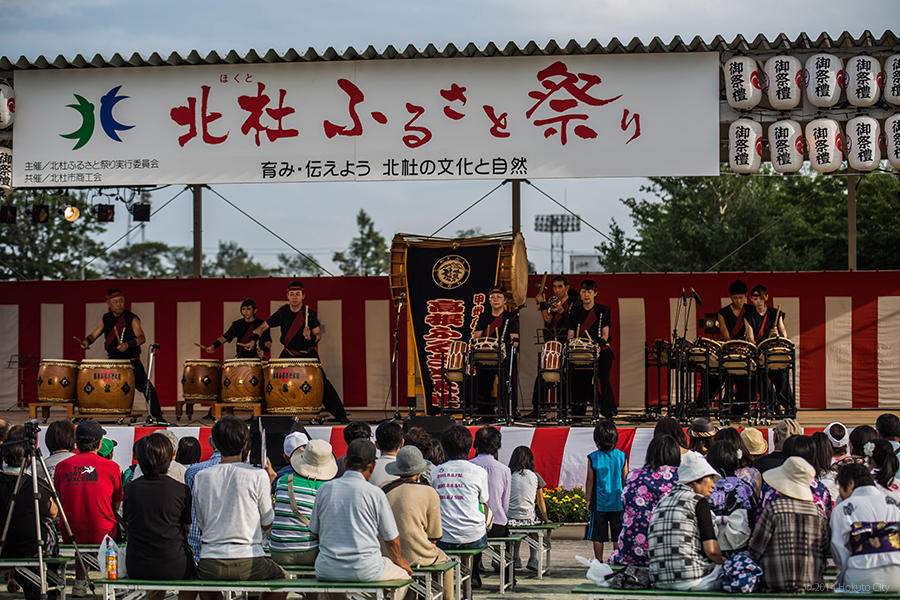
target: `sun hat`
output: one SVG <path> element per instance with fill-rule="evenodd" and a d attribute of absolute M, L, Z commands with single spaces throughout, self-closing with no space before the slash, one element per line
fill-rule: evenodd
<path fill-rule="evenodd" d="M 702 417 L 698 417 L 693 420 L 687 434 L 691 437 L 700 438 L 713 437 L 716 433 L 716 429 L 710 420 Z"/>
<path fill-rule="evenodd" d="M 396 460 L 386 465 L 385 469 L 388 474 L 395 475 L 401 477 L 409 477 L 424 472 L 428 467 L 428 463 L 425 461 L 420 449 L 411 445 L 402 447 L 398 452 L 396 456 Z"/>
<path fill-rule="evenodd" d="M 774 429 L 775 433 L 780 441 L 783 442 L 795 435 L 802 435 L 803 433 L 802 429 L 797 421 L 791 418 L 786 418 L 777 423 Z"/>
<path fill-rule="evenodd" d="M 319 480 L 329 480 L 334 478 L 338 468 L 332 452 L 332 446 L 323 440 L 314 439 L 309 441 L 303 452 L 294 452 L 290 458 L 290 463 L 295 472 L 304 477 Z"/>
<path fill-rule="evenodd" d="M 693 451 L 687 451 L 681 458 L 681 462 L 677 471 L 679 483 L 688 483 L 699 480 L 707 476 L 713 476 L 716 480 L 722 477 L 707 461 L 700 453 Z"/>
<path fill-rule="evenodd" d="M 811 464 L 801 457 L 791 456 L 781 466 L 767 470 L 763 474 L 763 480 L 784 496 L 801 500 L 812 501 L 813 497 L 810 485 L 815 479 L 815 470 Z"/>
<path fill-rule="evenodd" d="M 283 444 L 283 451 L 285 456 L 289 458 L 293 455 L 294 451 L 305 446 L 309 443 L 310 439 L 305 433 L 296 431 L 288 434 L 285 438 Z"/>
<path fill-rule="evenodd" d="M 759 455 L 766 454 L 768 450 L 768 446 L 767 442 L 759 429 L 751 427 L 743 429 L 740 434 L 741 439 L 748 451 L 752 455 Z"/>
<path fill-rule="evenodd" d="M 839 422 L 833 422 L 826 426 L 824 431 L 831 443 L 833 448 L 839 448 L 843 446 L 847 446 L 849 443 L 849 430 L 845 425 Z M 840 438 L 835 438 L 831 432 L 831 428 L 835 425 L 840 425 L 844 430 L 844 435 Z"/>

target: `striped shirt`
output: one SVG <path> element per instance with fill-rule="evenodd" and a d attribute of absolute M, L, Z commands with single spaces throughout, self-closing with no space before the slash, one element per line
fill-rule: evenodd
<path fill-rule="evenodd" d="M 290 503 L 288 479 L 293 473 L 293 484 L 295 500 L 298 512 L 308 520 L 311 514 L 319 488 L 326 482 L 321 480 L 309 479 L 292 472 L 280 477 L 276 483 L 275 501 L 274 505 L 275 517 L 270 536 L 270 551 L 284 553 L 309 551 L 318 547 L 318 538 L 310 532 L 308 525 L 299 519 L 294 513 Z"/>

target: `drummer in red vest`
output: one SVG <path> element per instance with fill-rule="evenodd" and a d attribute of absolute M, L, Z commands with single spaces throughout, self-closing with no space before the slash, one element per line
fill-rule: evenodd
<path fill-rule="evenodd" d="M 319 358 L 317 346 L 322 336 L 320 325 L 316 311 L 304 305 L 305 291 L 302 282 L 294 280 L 287 285 L 288 304 L 283 305 L 272 315 L 253 330 L 252 339 L 258 347 L 263 335 L 272 327 L 279 327 L 281 332 L 280 340 L 284 348 L 279 358 Z M 347 415 L 337 391 L 322 370 L 324 385 L 323 407 L 342 423 L 348 422 Z"/>
<path fill-rule="evenodd" d="M 728 287 L 731 302 L 717 312 L 717 325 L 724 341 L 745 339 L 745 326 L 744 319 L 747 313 L 747 297 L 748 289 L 746 283 L 739 279 L 735 279 Z M 710 403 L 719 392 L 723 381 L 716 371 L 707 373 L 708 387 L 702 379 L 697 399 L 698 416 L 708 416 L 708 410 Z M 734 385 L 732 410 L 734 414 L 727 416 L 738 417 L 744 414 L 747 409 L 747 399 L 749 395 L 748 382 L 746 378 L 736 378 Z"/>
<path fill-rule="evenodd" d="M 125 308 L 125 297 L 121 290 L 113 288 L 107 291 L 106 300 L 109 311 L 102 316 L 100 321 L 93 331 L 91 331 L 81 343 L 82 348 L 86 350 L 102 335 L 104 339 L 104 345 L 109 359 L 129 360 L 133 368 L 136 390 L 144 394 L 150 408 L 148 423 L 157 422 L 165 425 L 155 388 L 149 380 L 140 358 L 142 346 L 146 341 L 139 317 Z"/>
<path fill-rule="evenodd" d="M 501 344 L 507 344 L 507 358 L 511 353 L 511 345 L 518 348 L 519 342 L 519 322 L 517 313 L 505 309 L 507 298 L 505 288 L 496 285 L 489 291 L 488 296 L 490 311 L 486 311 L 481 314 L 472 335 L 473 340 L 480 338 L 497 338 Z M 477 388 L 476 415 L 491 416 L 495 414 L 495 404 L 491 398 L 491 390 L 500 369 L 480 367 L 478 375 Z M 498 381 L 498 397 L 503 397 L 501 386 L 506 390 L 506 379 L 501 377 Z M 512 405 L 514 413 L 516 409 L 516 399 L 514 393 Z M 508 373 L 508 361 L 502 371 Z"/>
<path fill-rule="evenodd" d="M 240 309 L 242 318 L 232 322 L 228 330 L 214 341 L 212 345 L 202 347 L 208 353 L 213 353 L 218 347 L 237 339 L 235 346 L 236 358 L 256 359 L 265 360 L 271 349 L 271 334 L 267 331 L 260 336 L 259 348 L 253 339 L 254 330 L 265 322 L 256 317 L 257 307 L 256 302 L 252 299 L 245 299 L 242 303 Z"/>
<path fill-rule="evenodd" d="M 611 325 L 611 313 L 609 307 L 596 303 L 598 288 L 596 281 L 588 279 L 581 282 L 579 293 L 582 304 L 571 309 L 568 327 L 568 338 L 588 338 L 599 346 L 598 363 L 599 407 L 600 413 L 607 418 L 613 418 L 617 413 L 616 402 L 610 379 L 611 369 L 614 355 L 609 345 Z M 583 417 L 586 412 L 586 405 L 593 400 L 592 371 L 584 369 L 573 370 L 573 395 L 570 402 L 570 414 L 575 417 Z"/>

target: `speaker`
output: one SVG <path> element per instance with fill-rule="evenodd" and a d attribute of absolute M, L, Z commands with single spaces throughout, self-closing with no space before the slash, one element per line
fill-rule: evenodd
<path fill-rule="evenodd" d="M 264 466 L 264 462 L 261 457 L 262 436 L 260 426 L 265 430 L 266 446 L 266 455 L 269 459 L 273 470 L 277 471 L 288 463 L 283 456 L 283 445 L 285 437 L 293 431 L 300 431 L 308 434 L 304 427 L 296 417 L 288 416 L 261 416 L 253 418 L 249 426 L 250 430 L 250 463 L 255 465 Z"/>
<path fill-rule="evenodd" d="M 440 436 L 454 425 L 454 419 L 448 415 L 442 415 L 438 416 L 412 416 L 405 419 L 403 423 L 403 431 L 405 432 L 414 427 L 420 427 L 434 437 L 440 438 Z"/>

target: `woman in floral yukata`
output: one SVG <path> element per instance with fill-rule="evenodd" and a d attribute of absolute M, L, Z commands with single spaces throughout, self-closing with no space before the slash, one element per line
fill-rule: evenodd
<path fill-rule="evenodd" d="M 716 482 L 714 490 L 708 499 L 717 527 L 717 539 L 724 555 L 729 556 L 734 552 L 745 549 L 750 538 L 756 518 L 756 502 L 752 485 L 737 475 L 740 449 L 734 447 L 731 442 L 724 440 L 714 441 L 708 453 L 707 459 L 710 464 L 722 477 Z"/>
<path fill-rule="evenodd" d="M 793 435 L 784 443 L 783 450 L 785 458 L 796 456 L 803 459 L 815 469 L 816 463 L 815 454 L 815 445 L 810 436 L 800 435 Z M 814 479 L 811 485 L 812 498 L 814 503 L 824 510 L 826 518 L 830 518 L 833 508 L 833 500 L 826 486 L 819 479 Z M 760 493 L 760 500 L 757 507 L 757 519 L 761 516 L 764 508 L 768 503 L 780 497 L 780 492 L 764 481 Z"/>
<path fill-rule="evenodd" d="M 610 556 L 609 562 L 615 564 L 649 566 L 648 543 L 648 533 L 650 518 L 654 508 L 662 497 L 677 483 L 677 469 L 681 461 L 681 452 L 678 442 L 671 435 L 662 435 L 653 439 L 648 447 L 644 466 L 631 471 L 627 476 L 623 495 L 624 507 L 623 524 L 618 540 L 617 547 Z"/>

